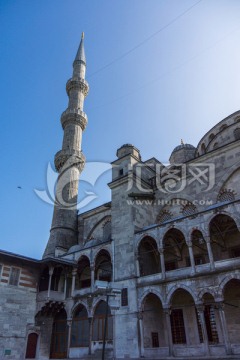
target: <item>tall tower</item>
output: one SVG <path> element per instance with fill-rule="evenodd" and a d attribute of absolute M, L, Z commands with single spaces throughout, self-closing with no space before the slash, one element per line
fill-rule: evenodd
<path fill-rule="evenodd" d="M 85 162 L 85 158 L 81 150 L 82 137 L 82 133 L 85 129 L 87 124 L 87 117 L 83 110 L 84 100 L 88 93 L 89 87 L 85 79 L 86 65 L 86 60 L 84 48 L 84 33 L 83 33 L 76 57 L 73 63 L 73 74 L 71 79 L 69 79 L 66 85 L 66 89 L 69 99 L 68 108 L 62 113 L 61 122 L 64 133 L 62 147 L 60 151 L 56 153 L 54 161 L 56 169 L 59 173 L 56 188 L 55 203 L 50 235 L 43 257 L 56 256 L 64 252 L 70 247 L 77 244 L 77 208 L 78 188 L 79 176 L 83 169 Z"/>

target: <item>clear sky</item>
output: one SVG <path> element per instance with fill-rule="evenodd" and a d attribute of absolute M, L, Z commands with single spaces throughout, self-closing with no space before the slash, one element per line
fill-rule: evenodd
<path fill-rule="evenodd" d="M 90 85 L 90 93 L 86 100 L 84 109 L 88 116 L 89 124 L 83 136 L 83 151 L 88 161 L 109 162 L 115 159 L 116 150 L 124 143 L 131 143 L 140 149 L 143 161 L 154 156 L 163 162 L 167 161 L 174 147 L 179 144 L 181 139 L 196 146 L 201 137 L 215 124 L 240 108 L 240 0 L 40 0 L 0 0 L 0 59 L 1 79 L 0 83 L 1 99 L 0 113 L 1 123 L 0 135 L 1 153 L 1 227 L 0 248 L 40 259 L 48 238 L 53 208 L 35 195 L 34 189 L 44 190 L 47 186 L 47 165 L 53 162 L 54 154 L 60 149 L 63 133 L 60 123 L 60 115 L 66 108 L 68 99 L 65 90 L 66 81 L 71 77 L 72 65 L 80 40 L 81 32 L 85 31 L 85 47 L 87 59 L 87 80 Z M 98 196 L 89 206 L 93 207 L 110 200 L 110 191 L 105 184 L 111 179 L 108 171 L 98 179 L 95 191 Z M 87 183 L 87 191 L 92 189 Z"/>

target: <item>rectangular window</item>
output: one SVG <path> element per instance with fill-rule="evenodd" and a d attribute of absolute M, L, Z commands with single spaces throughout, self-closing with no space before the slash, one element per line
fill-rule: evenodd
<path fill-rule="evenodd" d="M 152 341 L 152 347 L 154 348 L 158 348 L 159 346 L 159 339 L 158 334 L 157 332 L 153 332 L 151 333 Z"/>
<path fill-rule="evenodd" d="M 123 288 L 121 294 L 121 306 L 128 306 L 128 290 L 127 288 Z"/>
<path fill-rule="evenodd" d="M 183 314 L 183 310 L 181 309 L 173 309 L 171 313 L 170 319 L 171 321 L 171 326 L 173 342 L 175 344 L 186 344 L 186 338 L 184 322 Z"/>
<path fill-rule="evenodd" d="M 9 285 L 19 286 L 18 285 L 20 274 L 20 269 L 12 267 L 11 269 L 9 281 Z"/>

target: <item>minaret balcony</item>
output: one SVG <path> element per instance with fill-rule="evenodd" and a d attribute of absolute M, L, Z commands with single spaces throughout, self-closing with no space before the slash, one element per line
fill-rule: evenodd
<path fill-rule="evenodd" d="M 87 116 L 84 112 L 79 109 L 75 109 L 67 108 L 62 114 L 61 118 L 61 122 L 63 129 L 67 126 L 66 125 L 70 123 L 73 124 L 79 125 L 82 129 L 82 131 L 84 131 L 87 125 L 88 120 Z"/>
<path fill-rule="evenodd" d="M 89 87 L 88 83 L 85 79 L 76 77 L 74 77 L 68 80 L 66 85 L 66 89 L 68 96 L 70 96 L 70 92 L 72 89 L 81 91 L 84 95 L 85 97 L 87 96 L 89 91 Z"/>
<path fill-rule="evenodd" d="M 56 170 L 59 172 L 62 170 L 66 170 L 70 168 L 71 167 L 77 167 L 79 171 L 82 171 L 84 167 L 86 159 L 84 155 L 81 151 L 71 150 L 73 151 L 67 150 L 61 150 L 56 153 L 54 160 Z"/>

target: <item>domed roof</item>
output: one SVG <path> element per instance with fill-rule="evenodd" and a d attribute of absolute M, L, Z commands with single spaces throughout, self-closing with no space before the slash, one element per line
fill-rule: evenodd
<path fill-rule="evenodd" d="M 173 153 L 182 149 L 195 149 L 195 147 L 193 145 L 189 144 L 182 144 L 177 146 L 176 146 L 172 152 Z"/>

